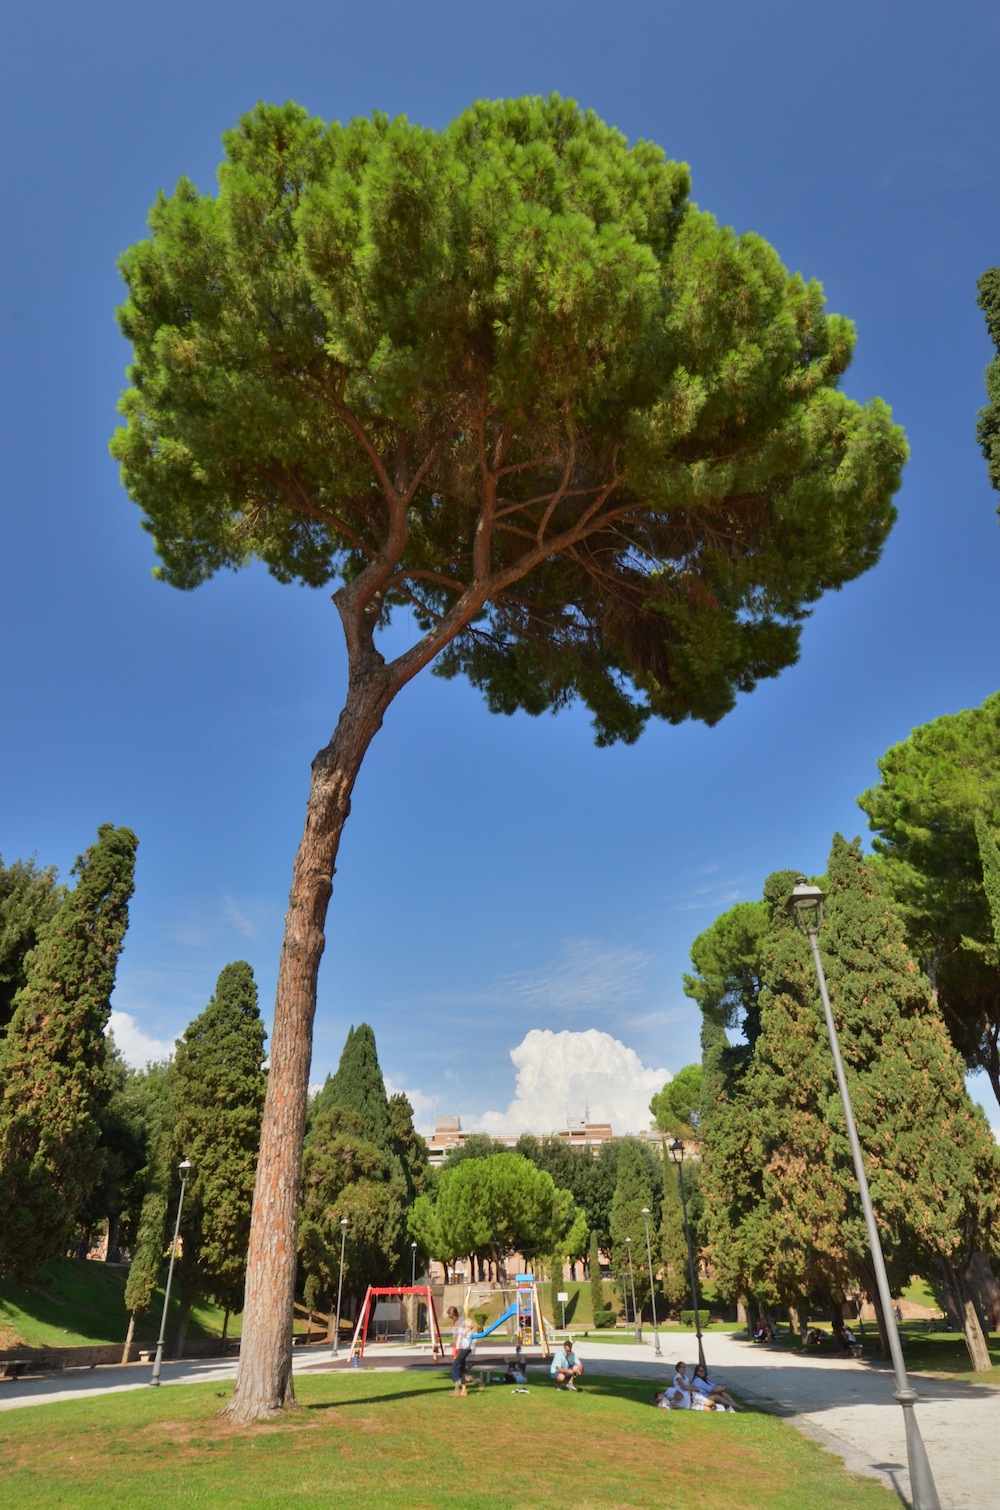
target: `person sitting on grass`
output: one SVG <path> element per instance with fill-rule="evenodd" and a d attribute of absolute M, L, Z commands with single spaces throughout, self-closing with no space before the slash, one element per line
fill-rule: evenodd
<path fill-rule="evenodd" d="M 692 1390 L 696 1392 L 704 1399 L 708 1401 L 710 1408 L 719 1409 L 735 1412 L 737 1408 L 728 1390 L 725 1386 L 715 1384 L 710 1381 L 704 1364 L 698 1364 L 695 1369 L 691 1381 Z"/>
<path fill-rule="evenodd" d="M 662 1403 L 665 1409 L 692 1409 L 692 1385 L 686 1374 L 686 1364 L 682 1361 L 678 1361 L 676 1367 L 672 1385 L 662 1392 Z"/>
<path fill-rule="evenodd" d="M 550 1368 L 550 1376 L 555 1379 L 558 1388 L 576 1389 L 576 1380 L 584 1373 L 583 1365 L 573 1350 L 572 1340 L 566 1337 L 560 1350 L 554 1355 Z"/>

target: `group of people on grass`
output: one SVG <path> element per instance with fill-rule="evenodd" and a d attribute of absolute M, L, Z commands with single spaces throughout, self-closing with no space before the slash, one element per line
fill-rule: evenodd
<path fill-rule="evenodd" d="M 469 1377 L 469 1362 L 473 1352 L 476 1330 L 474 1322 L 467 1316 L 463 1316 L 455 1306 L 448 1308 L 447 1315 L 453 1326 L 453 1339 L 451 1376 L 456 1396 L 467 1396 Z M 553 1357 L 550 1367 L 550 1376 L 559 1388 L 576 1389 L 576 1382 L 583 1374 L 583 1364 L 575 1353 L 571 1338 L 566 1338 Z M 526 1384 L 526 1376 L 519 1360 L 508 1366 L 500 1359 L 502 1366 L 506 1367 L 505 1382 Z"/>
<path fill-rule="evenodd" d="M 684 1361 L 678 1361 L 672 1384 L 666 1388 L 657 1391 L 653 1398 L 653 1404 L 659 1408 L 668 1409 L 720 1410 L 732 1413 L 738 1409 L 727 1388 L 710 1380 L 705 1365 L 700 1363 L 695 1368 L 693 1373 L 689 1378 Z"/>
<path fill-rule="evenodd" d="M 689 1379 L 684 1361 L 678 1361 L 672 1384 L 654 1395 L 653 1402 L 658 1408 L 736 1411 L 737 1407 L 727 1388 L 710 1380 L 704 1363 L 697 1365 Z M 451 1373 L 455 1396 L 467 1395 L 468 1365 L 473 1351 L 476 1328 L 472 1320 L 453 1306 L 446 1312 L 453 1326 L 453 1357 Z M 553 1356 L 550 1366 L 550 1376 L 558 1388 L 575 1391 L 584 1371 L 584 1365 L 574 1350 L 572 1340 L 567 1336 Z M 507 1372 L 512 1382 L 527 1382 L 518 1362 Z"/>

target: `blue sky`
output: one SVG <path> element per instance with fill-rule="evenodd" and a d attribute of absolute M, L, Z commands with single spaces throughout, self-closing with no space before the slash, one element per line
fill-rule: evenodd
<path fill-rule="evenodd" d="M 698 1055 L 698 1015 L 680 988 L 691 939 L 733 900 L 754 897 L 773 868 L 823 869 L 832 832 L 864 829 L 854 798 L 875 780 L 877 757 L 919 723 L 979 702 L 997 689 L 999 529 L 974 430 L 990 348 L 974 295 L 977 276 L 1000 257 L 996 80 L 1000 71 L 1000 16 L 990 3 L 772 3 L 516 0 L 512 3 L 205 3 L 68 5 L 41 0 L 6 20 L 2 68 L 4 367 L 0 588 L 6 631 L 0 666 L 0 852 L 68 868 L 105 820 L 134 827 L 140 839 L 136 894 L 114 1002 L 123 1037 L 139 1056 L 171 1041 L 205 1004 L 222 965 L 243 956 L 253 964 L 269 1019 L 291 864 L 302 823 L 311 756 L 329 737 L 344 690 L 344 659 L 329 595 L 276 585 L 256 570 L 181 594 L 151 581 L 152 550 L 106 450 L 129 354 L 115 327 L 118 253 L 142 236 L 151 200 L 184 174 L 211 190 L 223 131 L 257 101 L 293 99 L 326 120 L 381 110 L 439 128 L 476 97 L 559 91 L 691 165 L 695 200 L 726 223 L 767 236 L 789 267 L 824 283 L 830 308 L 855 319 L 860 336 L 846 391 L 888 400 L 911 441 L 898 523 L 877 569 L 819 605 L 804 632 L 799 665 L 745 699 L 719 727 L 651 728 L 634 749 L 596 750 L 584 713 L 497 719 L 467 685 L 422 676 L 400 696 L 366 760 L 338 864 L 317 1013 L 314 1080 L 334 1067 L 350 1023 L 371 1022 L 390 1084 L 410 1091 L 425 1127 L 437 1112 L 544 1131 L 585 1110 L 640 1127 L 651 1088 Z"/>

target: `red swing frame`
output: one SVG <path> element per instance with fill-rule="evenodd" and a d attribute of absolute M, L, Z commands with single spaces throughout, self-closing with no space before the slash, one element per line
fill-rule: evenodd
<path fill-rule="evenodd" d="M 444 1347 L 440 1326 L 437 1318 L 431 1286 L 398 1286 L 377 1287 L 369 1285 L 358 1319 L 351 1344 L 351 1354 L 363 1359 L 371 1308 L 372 1299 L 380 1296 L 399 1297 L 409 1295 L 422 1296 L 426 1300 L 433 1358 L 444 1357 Z"/>

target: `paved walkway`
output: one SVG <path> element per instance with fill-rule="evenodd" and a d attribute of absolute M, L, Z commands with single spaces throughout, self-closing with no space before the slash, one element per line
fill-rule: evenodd
<path fill-rule="evenodd" d="M 842 1458 L 849 1470 L 878 1477 L 907 1504 L 909 1493 L 902 1411 L 893 1398 L 893 1374 L 887 1366 L 759 1346 L 728 1334 L 710 1333 L 704 1339 L 711 1374 L 731 1386 L 737 1395 L 760 1408 L 779 1415 Z M 997 1448 L 1000 1441 L 1000 1390 L 915 1374 L 911 1379 L 921 1398 L 916 1410 L 943 1510 L 963 1510 L 1000 1504 L 997 1482 Z M 149 1386 L 149 1364 L 65 1371 L 45 1378 L 0 1381 L 0 1410 Z M 651 1388 L 671 1376 L 676 1358 L 697 1359 L 693 1334 L 661 1333 L 662 1357 L 657 1360 L 648 1328 L 641 1347 L 584 1340 L 577 1344 L 581 1356 L 603 1374 L 649 1379 Z M 220 1359 L 163 1364 L 162 1384 L 205 1382 L 232 1378 L 236 1360 Z M 431 1361 L 427 1349 L 403 1351 L 398 1346 L 375 1345 L 366 1349 L 366 1364 L 401 1369 Z M 295 1371 L 349 1367 L 349 1356 L 343 1348 L 335 1362 L 331 1348 L 312 1348 L 294 1354 Z"/>

